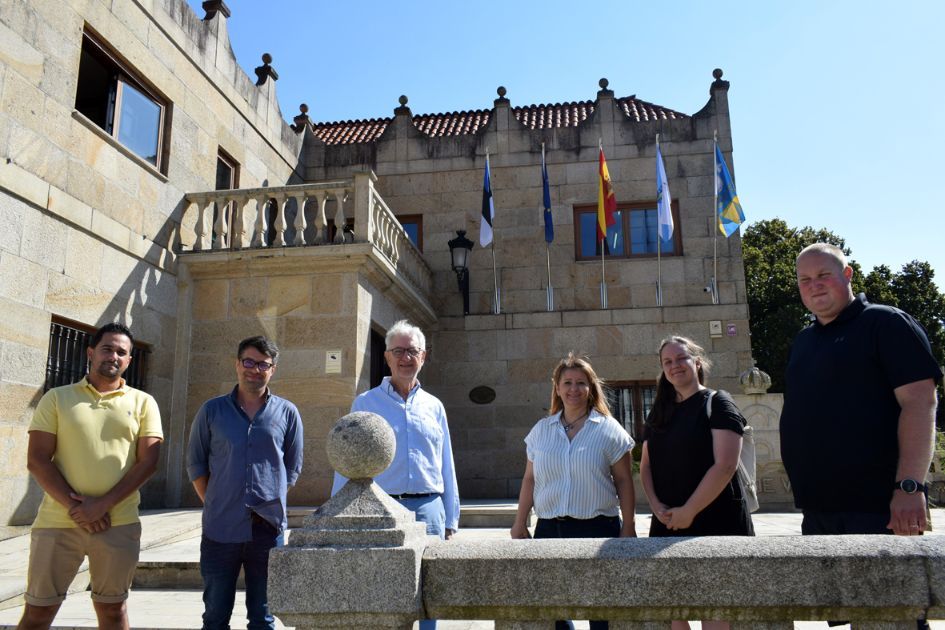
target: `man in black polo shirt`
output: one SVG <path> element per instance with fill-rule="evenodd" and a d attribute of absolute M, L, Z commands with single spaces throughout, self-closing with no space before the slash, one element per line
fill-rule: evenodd
<path fill-rule="evenodd" d="M 802 533 L 807 534 L 860 534 L 889 533 L 918 536 L 926 527 L 926 476 L 932 456 L 936 402 L 935 383 L 942 375 L 923 328 L 909 315 L 896 308 L 868 303 L 863 295 L 854 298 L 850 283 L 852 270 L 840 248 L 820 242 L 804 249 L 796 259 L 797 280 L 802 302 L 816 317 L 816 321 L 796 336 L 786 371 L 786 390 L 780 428 L 782 460 L 791 482 L 796 506 L 803 510 Z"/>

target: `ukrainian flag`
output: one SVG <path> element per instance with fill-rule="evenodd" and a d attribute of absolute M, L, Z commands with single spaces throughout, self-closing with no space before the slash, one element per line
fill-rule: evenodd
<path fill-rule="evenodd" d="M 715 143 L 715 172 L 718 225 L 720 232 L 727 238 L 737 231 L 738 227 L 745 219 L 732 179 L 717 143 Z"/>

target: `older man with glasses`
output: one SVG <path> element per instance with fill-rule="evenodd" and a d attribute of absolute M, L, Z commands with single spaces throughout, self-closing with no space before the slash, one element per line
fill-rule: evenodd
<path fill-rule="evenodd" d="M 392 465 L 374 479 L 386 492 L 416 514 L 417 520 L 425 523 L 429 534 L 449 539 L 458 528 L 460 504 L 449 431 L 445 410 L 439 399 L 421 388 L 418 377 L 426 358 L 425 337 L 422 331 L 405 320 L 395 323 L 387 333 L 385 358 L 392 375 L 385 377 L 380 385 L 358 396 L 352 404 L 351 411 L 366 411 L 378 414 L 390 424 L 396 436 L 396 449 Z M 337 493 L 348 480 L 336 472 L 332 493 Z M 435 628 L 435 621 L 425 620 L 420 623 L 422 629 Z"/>
<path fill-rule="evenodd" d="M 204 586 L 203 629 L 229 628 L 240 568 L 244 571 L 248 625 L 250 629 L 274 628 L 274 619 L 267 607 L 268 551 L 283 544 L 287 520 L 286 499 L 288 487 L 296 483 L 302 468 L 303 430 L 301 418 L 294 404 L 270 392 L 268 385 L 275 372 L 279 350 L 275 344 L 263 336 L 246 338 L 239 344 L 235 366 L 238 383 L 231 393 L 207 401 L 199 410 L 192 425 L 188 455 L 188 474 L 200 499 L 204 502 L 200 565 Z"/>

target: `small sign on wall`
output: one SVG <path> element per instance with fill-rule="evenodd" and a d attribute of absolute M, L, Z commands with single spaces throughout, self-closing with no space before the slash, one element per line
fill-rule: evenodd
<path fill-rule="evenodd" d="M 713 320 L 709 322 L 709 329 L 710 337 L 717 338 L 722 336 L 722 322 L 719 320 Z"/>
<path fill-rule="evenodd" d="M 326 365 L 325 374 L 340 374 L 342 370 L 342 350 L 330 350 L 326 352 Z"/>
<path fill-rule="evenodd" d="M 726 329 L 726 333 L 728 337 L 733 337 L 737 335 L 737 329 L 736 324 L 732 323 L 728 323 Z"/>

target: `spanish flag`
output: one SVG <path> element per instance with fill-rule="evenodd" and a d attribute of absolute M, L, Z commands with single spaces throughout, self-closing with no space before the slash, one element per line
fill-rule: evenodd
<path fill-rule="evenodd" d="M 602 146 L 599 155 L 599 184 L 597 234 L 598 242 L 605 240 L 606 236 L 607 228 L 616 224 L 614 214 L 617 208 L 617 203 Z"/>

